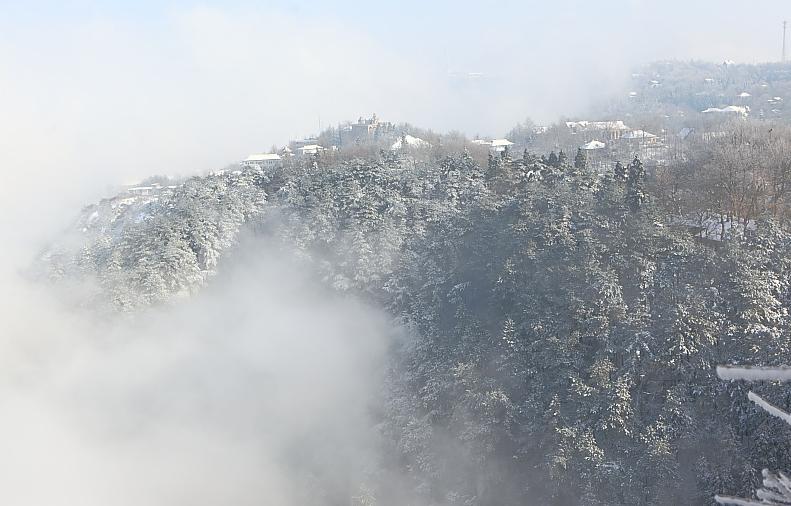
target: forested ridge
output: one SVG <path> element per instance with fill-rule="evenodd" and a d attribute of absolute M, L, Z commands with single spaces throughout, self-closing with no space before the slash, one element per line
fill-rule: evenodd
<path fill-rule="evenodd" d="M 683 188 L 662 182 L 681 172 L 648 173 L 639 159 L 629 160 L 602 174 L 587 170 L 584 159 L 504 153 L 481 163 L 462 151 L 422 159 L 393 153 L 326 164 L 319 158 L 265 171 L 252 168 L 192 178 L 152 197 L 116 197 L 85 208 L 73 232 L 44 252 L 38 266 L 61 285 L 89 280 L 80 303 L 129 312 L 152 305 L 173 303 L 209 283 L 224 261 L 231 261 L 241 233 L 255 234 L 293 253 L 318 273 L 327 286 L 385 308 L 409 336 L 393 343 L 383 396 L 373 408 L 383 456 L 362 483 L 349 483 L 349 497 L 357 504 L 613 505 L 710 504 L 714 494 L 750 495 L 760 479 L 758 468 L 791 469 L 787 428 L 778 420 L 756 416 L 743 385 L 718 381 L 713 367 L 719 364 L 777 365 L 789 361 L 790 235 L 778 203 L 754 205 L 746 216 L 719 208 L 734 224 L 712 241 L 691 230 L 677 195 L 683 193 L 688 206 L 702 202 L 690 189 L 706 188 L 706 201 L 718 206 L 711 171 Z M 791 403 L 785 391 L 758 386 L 755 390 L 783 408 Z M 688 165 L 719 167 L 704 153 L 685 161 L 688 176 L 697 174 Z M 318 488 L 314 504 L 329 504 Z"/>

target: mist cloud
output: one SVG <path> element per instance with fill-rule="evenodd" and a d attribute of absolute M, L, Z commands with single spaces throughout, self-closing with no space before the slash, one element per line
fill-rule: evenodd
<path fill-rule="evenodd" d="M 385 345 L 392 331 L 383 316 L 359 303 L 328 294 L 281 255 L 258 243 L 254 255 L 236 256 L 234 265 L 203 294 L 167 309 L 152 310 L 130 319 L 100 319 L 87 312 L 76 313 L 51 294 L 16 279 L 14 301 L 4 300 L 2 319 L 5 329 L 0 341 L 0 504 L 19 505 L 95 505 L 310 504 L 314 494 L 349 498 L 377 456 L 370 412 L 378 391 Z"/>

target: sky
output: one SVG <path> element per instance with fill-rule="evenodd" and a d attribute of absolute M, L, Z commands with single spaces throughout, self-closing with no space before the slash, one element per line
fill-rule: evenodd
<path fill-rule="evenodd" d="M 153 174 L 189 174 L 223 167 L 248 155 L 316 132 L 319 128 L 375 113 L 383 119 L 444 131 L 459 130 L 470 135 L 500 136 L 528 116 L 541 124 L 579 115 L 587 105 L 619 87 L 634 65 L 662 58 L 751 61 L 779 60 L 782 19 L 791 15 L 791 5 L 781 0 L 760 0 L 749 4 L 730 0 L 664 1 L 618 0 L 592 2 L 579 0 L 475 2 L 466 1 L 332 2 L 306 1 L 184 1 L 0 0 L 0 165 L 6 178 L 0 193 L 0 202 L 37 229 L 62 226 L 70 214 L 40 209 L 74 209 L 109 193 L 120 184 L 131 183 Z M 466 78 L 469 73 L 483 74 L 479 79 Z"/>

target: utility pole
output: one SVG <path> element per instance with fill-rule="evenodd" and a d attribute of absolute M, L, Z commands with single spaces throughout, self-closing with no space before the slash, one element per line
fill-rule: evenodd
<path fill-rule="evenodd" d="M 782 49 L 782 63 L 786 63 L 786 33 L 787 21 L 783 20 L 783 28 Z"/>

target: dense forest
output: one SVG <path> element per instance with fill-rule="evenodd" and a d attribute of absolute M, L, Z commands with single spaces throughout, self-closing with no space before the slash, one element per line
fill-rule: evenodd
<path fill-rule="evenodd" d="M 420 157 L 390 152 L 349 160 L 306 159 L 266 171 L 251 167 L 188 179 L 149 196 L 120 195 L 86 208 L 71 232 L 40 256 L 39 270 L 59 285 L 85 284 L 77 304 L 133 314 L 153 305 L 172 304 L 204 287 L 234 255 L 244 234 L 253 234 L 292 253 L 332 289 L 385 308 L 406 336 L 392 341 L 383 395 L 372 408 L 383 456 L 361 481 L 329 493 L 318 476 L 304 504 L 451 505 L 474 504 L 631 505 L 710 504 L 715 493 L 750 496 L 760 481 L 760 468 L 791 469 L 786 427 L 780 420 L 758 415 L 746 396 L 746 386 L 717 379 L 717 364 L 777 365 L 787 362 L 791 346 L 791 259 L 787 209 L 791 175 L 785 150 L 791 135 L 783 130 L 761 145 L 765 128 L 748 125 L 699 147 L 672 166 L 647 172 L 638 157 L 615 165 L 605 173 L 588 170 L 582 152 L 576 157 L 503 152 L 483 161 L 462 150 Z M 753 389 L 781 408 L 791 404 L 786 390 L 753 384 Z M 718 233 L 702 233 L 701 222 L 718 219 Z"/>

